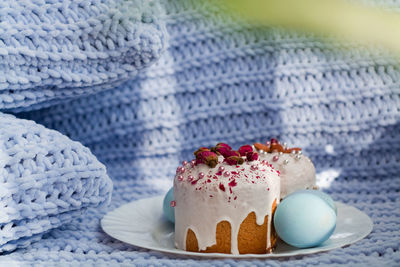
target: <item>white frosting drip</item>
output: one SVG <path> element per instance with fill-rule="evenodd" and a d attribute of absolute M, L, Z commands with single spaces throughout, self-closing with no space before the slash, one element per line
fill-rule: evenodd
<path fill-rule="evenodd" d="M 186 236 L 189 228 L 195 233 L 198 243 L 199 251 L 216 244 L 216 225 L 222 221 L 228 221 L 231 226 L 231 254 L 239 254 L 238 245 L 238 235 L 241 223 L 251 212 L 255 212 L 257 225 L 263 225 L 265 216 L 268 216 L 268 226 L 267 249 L 271 247 L 271 229 L 272 205 L 275 199 L 279 204 L 280 179 L 277 171 L 258 160 L 249 162 L 245 161 L 242 165 L 235 165 L 231 166 L 222 162 L 224 157 L 219 157 L 219 163 L 215 168 L 211 168 L 204 164 L 200 164 L 191 168 L 191 164 L 186 164 L 182 182 L 178 180 L 178 173 L 174 180 L 174 197 L 176 202 L 175 211 L 175 246 L 180 249 L 186 249 Z M 188 181 L 189 174 L 193 176 L 197 182 Z M 205 174 L 204 178 L 197 180 L 201 171 Z M 224 176 L 224 172 L 230 172 L 230 177 Z M 220 166 L 226 169 L 222 172 L 218 171 Z M 258 169 L 251 168 L 254 164 Z"/>
<path fill-rule="evenodd" d="M 274 168 L 280 172 L 281 184 L 281 198 L 285 197 L 289 194 L 298 190 L 307 189 L 312 189 L 316 184 L 315 168 L 312 162 L 307 156 L 301 155 L 300 159 L 296 159 L 296 155 L 285 153 L 281 155 L 277 152 L 271 153 L 259 154 L 261 160 L 267 160 Z M 279 159 L 277 161 L 273 161 L 273 156 L 279 156 Z M 287 164 L 283 164 L 285 160 L 289 160 Z"/>

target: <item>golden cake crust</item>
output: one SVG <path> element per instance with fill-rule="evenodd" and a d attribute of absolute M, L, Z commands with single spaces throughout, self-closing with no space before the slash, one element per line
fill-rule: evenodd
<path fill-rule="evenodd" d="M 256 214 L 251 211 L 240 226 L 238 237 L 238 248 L 240 254 L 262 254 L 269 253 L 272 251 L 276 244 L 277 237 L 271 219 L 271 231 L 270 236 L 271 242 L 271 246 L 267 249 L 268 223 L 268 215 L 265 217 L 262 225 L 258 225 L 256 222 Z M 190 229 L 188 229 L 186 240 L 186 251 L 209 253 L 220 253 L 231 254 L 231 224 L 227 221 L 222 221 L 217 224 L 216 231 L 216 244 L 199 251 L 198 242 L 195 233 Z M 274 214 L 277 203 L 276 198 L 272 206 L 272 214 Z"/>

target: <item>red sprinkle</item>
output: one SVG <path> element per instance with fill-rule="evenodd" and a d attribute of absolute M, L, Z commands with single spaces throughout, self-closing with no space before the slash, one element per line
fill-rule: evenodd
<path fill-rule="evenodd" d="M 211 180 L 209 179 L 206 181 L 209 183 L 211 183 Z"/>
<path fill-rule="evenodd" d="M 170 206 L 173 207 L 177 206 L 176 205 L 176 200 L 175 202 L 174 200 L 170 202 Z"/>
<path fill-rule="evenodd" d="M 235 196 L 234 199 L 235 201 L 237 198 L 237 196 Z"/>
<path fill-rule="evenodd" d="M 225 191 L 225 188 L 223 184 L 221 182 L 219 185 L 219 189 L 223 191 Z"/>
<path fill-rule="evenodd" d="M 234 178 L 228 185 L 231 187 L 235 187 L 237 184 Z"/>

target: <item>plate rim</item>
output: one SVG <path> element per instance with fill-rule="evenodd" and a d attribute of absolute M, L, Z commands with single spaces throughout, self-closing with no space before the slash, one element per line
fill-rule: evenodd
<path fill-rule="evenodd" d="M 347 244 L 341 245 L 343 246 L 333 248 L 329 247 L 323 248 L 322 246 L 318 251 L 314 251 L 315 247 L 312 248 L 298 249 L 298 253 L 293 253 L 289 255 L 277 254 L 273 252 L 266 254 L 238 254 L 210 253 L 193 252 L 181 250 L 175 248 L 174 250 L 167 248 L 155 247 L 146 245 L 136 244 L 133 242 L 125 240 L 115 236 L 112 232 L 109 231 L 105 224 L 109 217 L 112 217 L 114 213 L 118 213 L 118 211 L 122 210 L 132 205 L 137 205 L 138 202 L 153 201 L 160 201 L 161 207 L 165 195 L 155 196 L 137 199 L 122 205 L 106 213 L 101 220 L 100 223 L 102 230 L 109 236 L 115 239 L 130 245 L 140 248 L 171 254 L 175 256 L 187 256 L 203 258 L 233 258 L 237 259 L 254 258 L 264 259 L 271 258 L 284 258 L 302 256 L 325 252 L 349 246 L 365 238 L 372 232 L 374 225 L 372 220 L 368 214 L 353 206 L 340 202 L 334 201 L 338 208 L 343 207 L 350 207 L 357 210 L 365 215 L 369 219 L 367 221 L 369 228 L 364 234 L 359 236 Z"/>

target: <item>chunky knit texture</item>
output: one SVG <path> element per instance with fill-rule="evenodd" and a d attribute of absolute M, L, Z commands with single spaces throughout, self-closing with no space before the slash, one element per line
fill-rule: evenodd
<path fill-rule="evenodd" d="M 13 116 L 0 114 L 0 216 L 0 252 L 12 250 L 16 248 L 28 246 L 32 240 L 37 240 L 44 232 L 57 227 L 82 215 L 85 210 L 90 207 L 99 207 L 109 202 L 111 197 L 112 182 L 106 173 L 105 166 L 99 162 L 90 152 L 88 148 L 84 147 L 79 142 L 74 142 L 56 131 L 47 129 L 31 121 L 17 119 Z"/>
<path fill-rule="evenodd" d="M 60 99 L 72 98 L 80 95 L 93 93 L 102 89 L 110 88 L 118 82 L 134 76 L 138 70 L 148 65 L 160 56 L 165 43 L 165 30 L 159 20 L 161 10 L 158 4 L 153 1 L 141 0 L 124 0 L 120 1 L 108 0 L 23 0 L 19 1 L 9 0 L 0 1 L 0 109 L 32 107 L 32 104 L 37 108 L 51 104 Z"/>
<path fill-rule="evenodd" d="M 83 143 L 105 164 L 115 186 L 110 210 L 133 200 L 166 192 L 171 185 L 176 167 L 181 160 L 193 158 L 192 152 L 200 146 L 209 146 L 222 142 L 238 145 L 277 137 L 295 146 L 302 146 L 316 164 L 318 184 L 336 200 L 355 206 L 368 214 L 374 222 L 374 230 L 368 237 L 348 247 L 314 255 L 273 260 L 222 260 L 181 258 L 174 256 L 132 247 L 109 237 L 101 231 L 99 222 L 105 212 L 94 210 L 45 234 L 41 239 L 28 247 L 0 257 L 0 263 L 10 261 L 42 264 L 51 262 L 101 264 L 184 266 L 212 265 L 223 266 L 240 264 L 244 266 L 308 266 L 313 265 L 400 266 L 400 126 L 400 70 L 396 61 L 384 53 L 370 49 L 357 49 L 351 45 L 325 42 L 315 38 L 274 29 L 257 28 L 251 25 L 243 24 L 224 14 L 217 4 L 194 1 L 161 1 L 165 15 L 160 15 L 159 21 L 165 25 L 169 38 L 166 49 L 154 65 L 142 71 L 134 78 L 112 89 L 62 102 L 37 110 L 35 106 L 28 106 L 16 116 L 32 119 Z M 386 6 L 397 6 L 389 1 Z"/>

